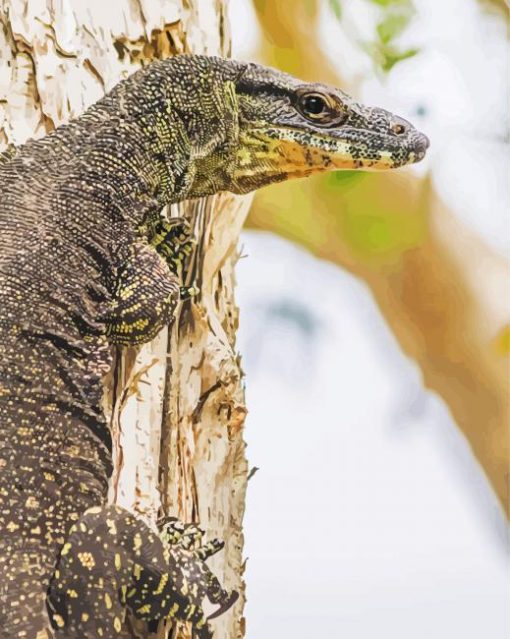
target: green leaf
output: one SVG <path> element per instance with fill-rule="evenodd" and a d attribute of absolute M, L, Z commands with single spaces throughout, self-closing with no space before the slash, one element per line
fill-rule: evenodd
<path fill-rule="evenodd" d="M 377 32 L 382 43 L 387 44 L 392 40 L 401 34 L 408 24 L 412 16 L 406 12 L 402 13 L 390 12 L 377 26 Z"/>
<path fill-rule="evenodd" d="M 411 48 L 401 51 L 395 45 L 381 43 L 365 42 L 361 46 L 371 57 L 376 67 L 386 73 L 390 71 L 396 64 L 417 54 L 421 50 L 418 48 Z"/>
<path fill-rule="evenodd" d="M 341 20 L 342 14 L 342 9 L 340 0 L 329 0 L 330 6 L 335 16 L 338 20 Z"/>
<path fill-rule="evenodd" d="M 345 187 L 365 178 L 367 174 L 366 172 L 355 170 L 343 170 L 341 171 L 335 171 L 324 174 L 322 181 L 325 185 L 332 188 Z"/>
<path fill-rule="evenodd" d="M 413 7 L 413 0 L 370 0 L 372 3 L 385 8 L 393 6 L 406 6 Z"/>
<path fill-rule="evenodd" d="M 411 48 L 404 51 L 399 51 L 391 47 L 387 47 L 382 50 L 382 55 L 383 59 L 381 65 L 382 70 L 387 73 L 398 63 L 404 60 L 412 57 L 419 53 L 419 48 Z"/>

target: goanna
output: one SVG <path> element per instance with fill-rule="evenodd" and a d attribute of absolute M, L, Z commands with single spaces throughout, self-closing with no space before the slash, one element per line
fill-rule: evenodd
<path fill-rule="evenodd" d="M 225 59 L 195 56 L 177 56 L 142 69 L 116 87 L 80 117 L 37 141 L 31 141 L 0 156 L 0 574 L 0 630 L 3 637 L 45 638 L 50 621 L 56 637 L 117 637 L 122 631 L 126 607 L 152 621 L 168 616 L 187 618 L 191 606 L 201 607 L 189 594 L 206 592 L 189 583 L 186 597 L 174 584 L 181 580 L 179 562 L 169 567 L 171 548 L 127 512 L 104 504 L 111 469 L 111 439 L 101 407 L 102 377 L 111 365 L 110 344 L 138 344 L 150 339 L 171 320 L 182 291 L 177 273 L 188 243 L 185 224 L 170 225 L 159 218 L 163 205 L 222 191 L 245 193 L 271 183 L 341 168 L 394 168 L 422 159 L 429 141 L 406 121 L 381 109 L 361 106 L 339 90 L 320 84 L 307 84 L 275 70 Z M 192 617 L 201 637 L 212 636 L 206 620 Z"/>

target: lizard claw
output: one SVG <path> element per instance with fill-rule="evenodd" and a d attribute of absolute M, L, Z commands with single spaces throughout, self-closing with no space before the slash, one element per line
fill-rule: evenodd
<path fill-rule="evenodd" d="M 239 594 L 237 591 L 233 590 L 227 600 L 221 605 L 219 607 L 216 611 L 209 615 L 207 619 L 208 621 L 216 618 L 220 616 L 227 611 L 236 603 L 239 598 Z"/>
<path fill-rule="evenodd" d="M 184 301 L 193 297 L 197 296 L 200 292 L 200 288 L 194 284 L 190 286 L 184 286 L 180 287 L 180 301 Z"/>

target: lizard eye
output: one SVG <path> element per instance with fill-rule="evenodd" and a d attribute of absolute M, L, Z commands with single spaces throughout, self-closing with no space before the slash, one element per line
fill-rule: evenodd
<path fill-rule="evenodd" d="M 309 94 L 302 97 L 301 102 L 302 109 L 304 113 L 310 117 L 314 118 L 320 116 L 327 110 L 327 105 L 325 99 L 321 95 L 317 94 Z"/>
<path fill-rule="evenodd" d="M 344 117 L 339 105 L 333 97 L 316 92 L 305 91 L 307 92 L 298 92 L 297 109 L 305 118 L 314 123 L 320 125 L 327 125 L 338 124 Z"/>

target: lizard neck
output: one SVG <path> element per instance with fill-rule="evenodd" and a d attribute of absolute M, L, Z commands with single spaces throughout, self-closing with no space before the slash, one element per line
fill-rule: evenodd
<path fill-rule="evenodd" d="M 72 134 L 68 145 L 78 157 L 80 176 L 85 183 L 108 189 L 113 201 L 139 219 L 140 202 L 148 202 L 154 208 L 228 189 L 232 184 L 239 129 L 237 101 L 233 79 L 239 71 L 235 68 L 227 75 L 222 65 L 218 67 L 205 60 L 195 59 L 192 77 L 188 69 L 189 59 L 178 57 L 164 63 L 154 63 L 150 75 L 141 71 L 120 84 L 67 128 Z M 74 134 L 85 136 L 85 144 L 77 144 Z"/>
<path fill-rule="evenodd" d="M 165 143 L 163 130 L 151 130 L 149 135 L 146 126 L 130 120 L 119 119 L 104 121 L 95 128 L 93 145 L 86 145 L 82 151 L 79 147 L 61 182 L 71 197 L 74 188 L 81 198 L 91 199 L 120 212 L 125 221 L 133 228 L 137 227 L 149 213 L 170 203 L 184 199 L 188 192 L 192 178 L 189 155 L 183 145 Z M 74 141 L 72 147 L 77 148 Z"/>

